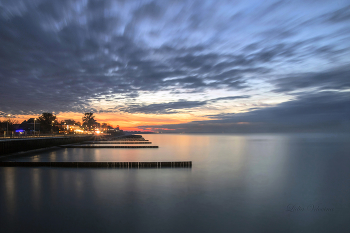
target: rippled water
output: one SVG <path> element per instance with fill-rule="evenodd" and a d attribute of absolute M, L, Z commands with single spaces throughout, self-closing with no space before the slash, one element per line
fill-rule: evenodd
<path fill-rule="evenodd" d="M 350 175 L 350 137 L 342 135 L 167 135 L 143 135 L 159 149 L 97 149 L 75 148 L 60 149 L 36 153 L 15 159 L 20 161 L 193 161 L 193 168 L 151 169 L 63 168 L 0 168 L 0 232 L 174 232 L 347 232 L 350 228 L 347 222 L 350 216 L 350 186 L 348 182 Z"/>

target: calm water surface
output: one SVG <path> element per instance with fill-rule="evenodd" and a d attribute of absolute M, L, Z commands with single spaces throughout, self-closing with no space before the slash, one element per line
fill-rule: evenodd
<path fill-rule="evenodd" d="M 68 168 L 0 168 L 0 232 L 245 232 L 350 232 L 349 220 L 350 214 L 350 186 L 348 181 L 350 177 L 350 137 L 342 135 L 168 135 L 143 135 L 160 149 L 102 149 L 68 148 L 36 153 L 15 159 L 20 161 L 193 161 L 193 168 L 146 169 Z"/>

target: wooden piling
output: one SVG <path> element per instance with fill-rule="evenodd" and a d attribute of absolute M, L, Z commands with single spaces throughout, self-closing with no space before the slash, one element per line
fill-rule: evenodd
<path fill-rule="evenodd" d="M 101 167 L 108 168 L 132 168 L 136 169 L 143 168 L 192 168 L 192 161 L 187 161 L 165 162 L 17 162 L 9 161 L 7 162 L 0 162 L 0 167 L 72 167 L 81 168 L 86 167 L 97 168 Z"/>

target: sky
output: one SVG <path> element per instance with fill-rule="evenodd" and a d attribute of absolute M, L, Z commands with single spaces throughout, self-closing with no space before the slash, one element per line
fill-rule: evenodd
<path fill-rule="evenodd" d="M 267 132 L 350 132 L 350 1 L 303 0 L 263 1 L 259 0 L 229 1 L 214 0 L 184 1 L 167 0 L 155 1 L 139 1 L 125 0 L 113 1 L 79 0 L 75 1 L 61 0 L 1 0 L 0 5 L 0 115 L 4 121 L 9 113 L 19 121 L 40 115 L 44 112 L 54 112 L 59 119 L 74 119 L 80 121 L 84 112 L 93 112 L 99 122 L 107 122 L 115 126 L 120 125 L 121 129 L 185 133 L 244 133 Z"/>

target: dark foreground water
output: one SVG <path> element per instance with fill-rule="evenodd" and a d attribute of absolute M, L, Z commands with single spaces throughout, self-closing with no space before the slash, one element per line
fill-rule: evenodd
<path fill-rule="evenodd" d="M 143 135 L 155 145 L 159 145 L 160 149 L 61 149 L 33 154 L 16 160 L 25 161 L 174 161 L 193 160 L 193 168 L 153 169 L 142 169 L 38 168 L 0 168 L 0 232 L 350 232 L 349 220 L 350 216 L 350 137 L 342 135 L 313 135 Z"/>

